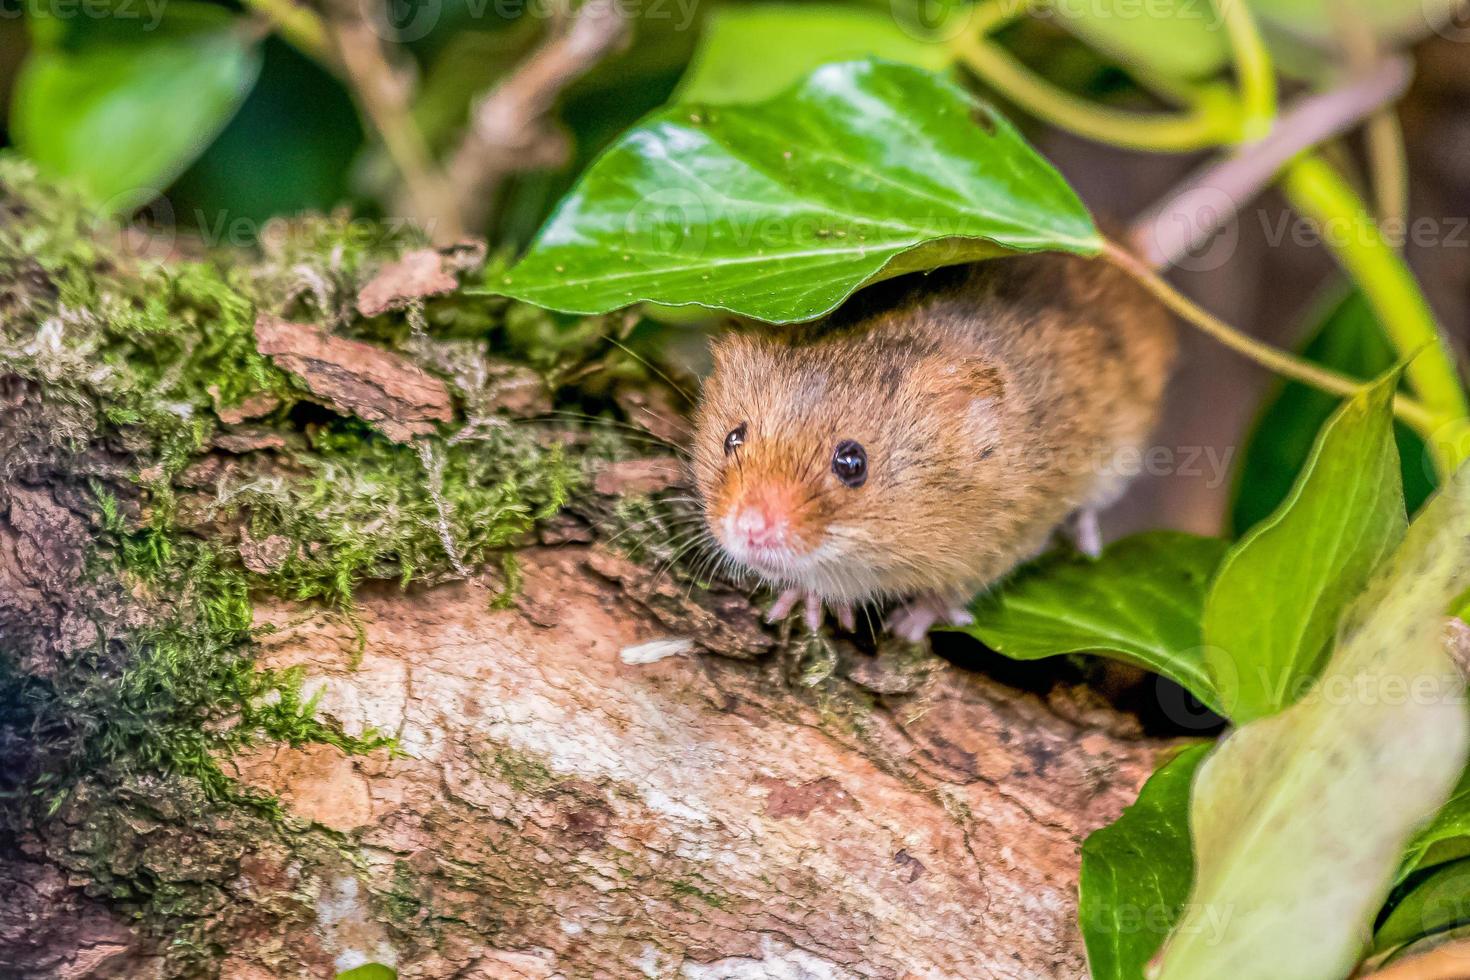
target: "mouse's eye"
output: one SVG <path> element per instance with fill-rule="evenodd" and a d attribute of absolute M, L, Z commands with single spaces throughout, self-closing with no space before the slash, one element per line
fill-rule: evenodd
<path fill-rule="evenodd" d="M 747 431 L 747 424 L 743 422 L 728 433 L 724 441 L 724 451 L 727 456 L 734 452 L 734 450 L 745 443 Z"/>
<path fill-rule="evenodd" d="M 844 440 L 836 446 L 832 461 L 832 471 L 842 483 L 852 488 L 861 487 L 865 481 L 867 474 L 867 459 L 865 451 L 859 443 L 851 440 Z"/>

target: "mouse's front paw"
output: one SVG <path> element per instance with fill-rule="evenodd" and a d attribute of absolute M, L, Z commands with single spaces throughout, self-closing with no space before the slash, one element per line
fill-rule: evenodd
<path fill-rule="evenodd" d="M 767 613 L 767 621 L 773 623 L 783 620 L 788 617 L 799 601 L 803 604 L 803 618 L 808 628 L 814 631 L 820 628 L 823 620 L 824 600 L 817 593 L 797 588 L 789 588 L 782 591 Z M 843 629 L 853 631 L 855 627 L 855 618 L 852 605 L 848 603 L 829 603 L 830 607 Z"/>
<path fill-rule="evenodd" d="M 894 610 L 886 624 L 888 631 L 901 639 L 914 643 L 922 641 L 932 627 L 941 621 L 956 626 L 968 626 L 975 621 L 964 604 L 952 598 L 935 594 L 925 594 L 914 598 Z"/>

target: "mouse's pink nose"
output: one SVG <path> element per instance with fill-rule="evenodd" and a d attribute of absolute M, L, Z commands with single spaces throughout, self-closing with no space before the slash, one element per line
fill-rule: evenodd
<path fill-rule="evenodd" d="M 772 516 L 766 508 L 756 505 L 746 505 L 731 518 L 730 529 L 735 538 L 750 547 L 776 547 L 784 544 L 786 535 L 786 522 Z"/>

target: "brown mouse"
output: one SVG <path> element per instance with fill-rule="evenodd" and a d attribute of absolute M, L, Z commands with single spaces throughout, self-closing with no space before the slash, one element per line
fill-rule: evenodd
<path fill-rule="evenodd" d="M 808 624 L 819 626 L 824 603 L 851 629 L 855 605 L 897 599 L 905 602 L 887 624 L 894 633 L 916 642 L 940 619 L 963 626 L 971 597 L 1044 549 L 1058 527 L 1074 518 L 1080 548 L 1098 550 L 1095 512 L 1118 499 L 1127 481 L 1118 454 L 1141 449 L 1155 422 L 1176 346 L 1170 315 L 1125 276 L 1102 261 L 1052 254 L 999 259 L 891 282 L 865 291 L 833 318 L 804 327 L 762 334 L 732 333 L 717 341 L 696 421 L 693 469 L 706 524 L 726 557 L 782 591 L 770 614 L 782 619 L 803 599 Z"/>

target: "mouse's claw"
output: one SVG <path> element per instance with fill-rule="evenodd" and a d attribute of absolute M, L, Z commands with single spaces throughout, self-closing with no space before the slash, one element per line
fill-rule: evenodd
<path fill-rule="evenodd" d="M 956 626 L 967 626 L 975 621 L 964 605 L 952 599 L 931 594 L 917 597 L 895 610 L 886 624 L 888 631 L 903 640 L 913 643 L 921 642 L 936 623 L 943 622 Z"/>
<path fill-rule="evenodd" d="M 824 602 L 819 594 L 797 588 L 787 588 L 781 592 L 766 613 L 766 622 L 775 623 L 788 617 L 800 602 L 803 606 L 803 621 L 810 630 L 815 631 L 821 627 L 824 614 Z M 855 630 L 855 616 L 851 603 L 831 603 L 831 609 L 841 627 L 850 632 Z"/>
<path fill-rule="evenodd" d="M 796 605 L 803 597 L 803 591 L 796 588 L 787 588 L 780 593 L 775 601 L 767 611 L 766 619 L 767 623 L 775 623 L 787 618 Z"/>
<path fill-rule="evenodd" d="M 1064 524 L 1064 533 L 1079 553 L 1094 559 L 1100 557 L 1103 551 L 1103 544 L 1099 520 L 1097 512 L 1090 508 L 1082 508 L 1073 513 Z"/>

